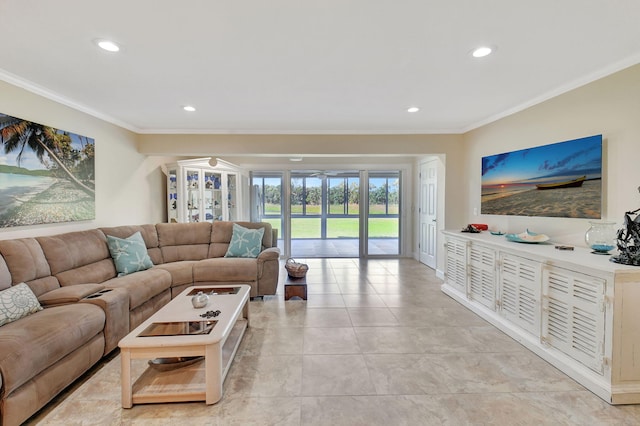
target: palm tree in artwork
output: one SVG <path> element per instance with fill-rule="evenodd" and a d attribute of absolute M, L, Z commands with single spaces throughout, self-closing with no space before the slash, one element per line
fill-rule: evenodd
<path fill-rule="evenodd" d="M 68 178 L 72 182 L 84 191 L 92 195 L 95 195 L 95 190 L 88 186 L 75 176 L 71 170 L 67 167 L 57 153 L 63 153 L 65 148 L 65 138 L 68 139 L 68 135 L 58 133 L 56 129 L 10 116 L 0 115 L 0 142 L 4 147 L 4 152 L 7 154 L 17 151 L 17 160 L 19 166 L 25 149 L 31 149 L 42 163 L 46 164 L 45 153 Z"/>

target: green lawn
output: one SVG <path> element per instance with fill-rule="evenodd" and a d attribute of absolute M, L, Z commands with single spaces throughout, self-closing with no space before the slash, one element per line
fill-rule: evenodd
<path fill-rule="evenodd" d="M 327 238 L 358 238 L 358 218 L 327 218 Z M 369 238 L 398 238 L 398 218 L 371 218 L 369 221 Z M 321 238 L 320 222 L 320 218 L 292 218 L 292 238 Z M 271 223 L 273 227 L 279 229 L 279 235 L 282 236 L 280 228 L 280 219 L 263 219 L 263 221 Z"/>
<path fill-rule="evenodd" d="M 385 205 L 376 204 L 378 205 L 370 205 L 369 210 L 370 214 L 385 214 Z M 306 213 L 312 215 L 321 215 L 321 205 L 307 205 L 306 209 Z M 265 212 L 268 214 L 278 214 L 281 212 L 280 205 L 266 204 L 265 207 Z M 329 205 L 329 214 L 344 214 L 344 206 L 341 204 L 337 205 Z M 348 209 L 348 214 L 359 214 L 359 204 L 349 204 Z M 291 214 L 302 214 L 302 205 L 291 205 Z M 389 214 L 398 214 L 399 209 L 397 204 L 391 204 L 389 207 Z"/>

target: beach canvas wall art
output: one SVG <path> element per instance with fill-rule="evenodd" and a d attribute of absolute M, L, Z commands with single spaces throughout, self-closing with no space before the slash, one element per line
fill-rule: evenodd
<path fill-rule="evenodd" d="M 579 139 L 489 156 L 482 158 L 482 177 L 481 214 L 600 219 L 602 199 L 602 134 Z"/>
<path fill-rule="evenodd" d="M 95 219 L 95 141 L 91 138 L 0 113 L 0 228 L 64 222 L 90 220 Z"/>

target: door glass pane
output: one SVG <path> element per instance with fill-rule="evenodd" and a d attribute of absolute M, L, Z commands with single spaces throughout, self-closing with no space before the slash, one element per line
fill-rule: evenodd
<path fill-rule="evenodd" d="M 264 189 L 263 187 L 264 195 L 264 213 L 267 215 L 281 215 L 282 211 L 281 201 L 282 179 L 280 178 L 270 178 L 266 177 L 268 178 L 264 178 Z"/>
<path fill-rule="evenodd" d="M 291 178 L 290 204 L 291 214 L 294 215 L 299 215 L 303 213 L 304 187 L 304 178 L 296 177 Z"/>
<path fill-rule="evenodd" d="M 308 175 L 303 176 L 295 176 L 291 178 L 291 239 L 322 239 L 322 179 Z"/>
<path fill-rule="evenodd" d="M 348 198 L 346 182 L 347 178 L 328 178 L 328 200 L 329 206 L 328 213 L 333 214 L 342 215 L 347 214 Z"/>
<path fill-rule="evenodd" d="M 370 174 L 369 181 L 369 191 L 368 196 L 369 200 L 368 229 L 368 243 L 367 247 L 369 255 L 399 255 L 399 234 L 400 178 L 399 172 L 389 172 L 387 173 L 380 173 Z"/>
<path fill-rule="evenodd" d="M 328 206 L 326 239 L 339 239 L 332 244 L 337 250 L 337 255 L 352 257 L 358 257 L 359 251 L 359 177 L 349 176 L 344 176 L 330 177 L 327 178 L 327 190 Z"/>
<path fill-rule="evenodd" d="M 305 204 L 304 214 L 308 216 L 315 215 L 322 215 L 322 179 L 315 177 L 308 177 L 303 180 L 305 180 L 305 194 L 304 198 Z"/>
<path fill-rule="evenodd" d="M 278 230 L 278 247 L 284 252 L 284 247 L 283 240 L 284 236 L 283 232 L 282 199 L 282 175 L 274 176 L 273 173 L 266 172 L 264 173 L 252 173 L 252 188 L 251 211 L 252 213 L 251 220 L 258 222 L 267 222 L 271 224 L 273 229 Z"/>

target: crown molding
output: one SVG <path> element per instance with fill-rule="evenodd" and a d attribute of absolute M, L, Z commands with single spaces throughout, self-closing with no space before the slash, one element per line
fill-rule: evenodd
<path fill-rule="evenodd" d="M 99 119 L 139 134 L 141 130 L 128 123 L 115 118 L 75 101 L 28 80 L 27 80 L 0 68 L 0 80 L 55 102 L 92 116 Z"/>
<path fill-rule="evenodd" d="M 465 133 L 519 112 L 563 94 L 613 74 L 622 70 L 640 63 L 640 53 L 630 56 L 620 61 L 613 63 L 593 72 L 547 92 L 528 101 L 491 116 L 462 129 L 460 133 Z"/>

